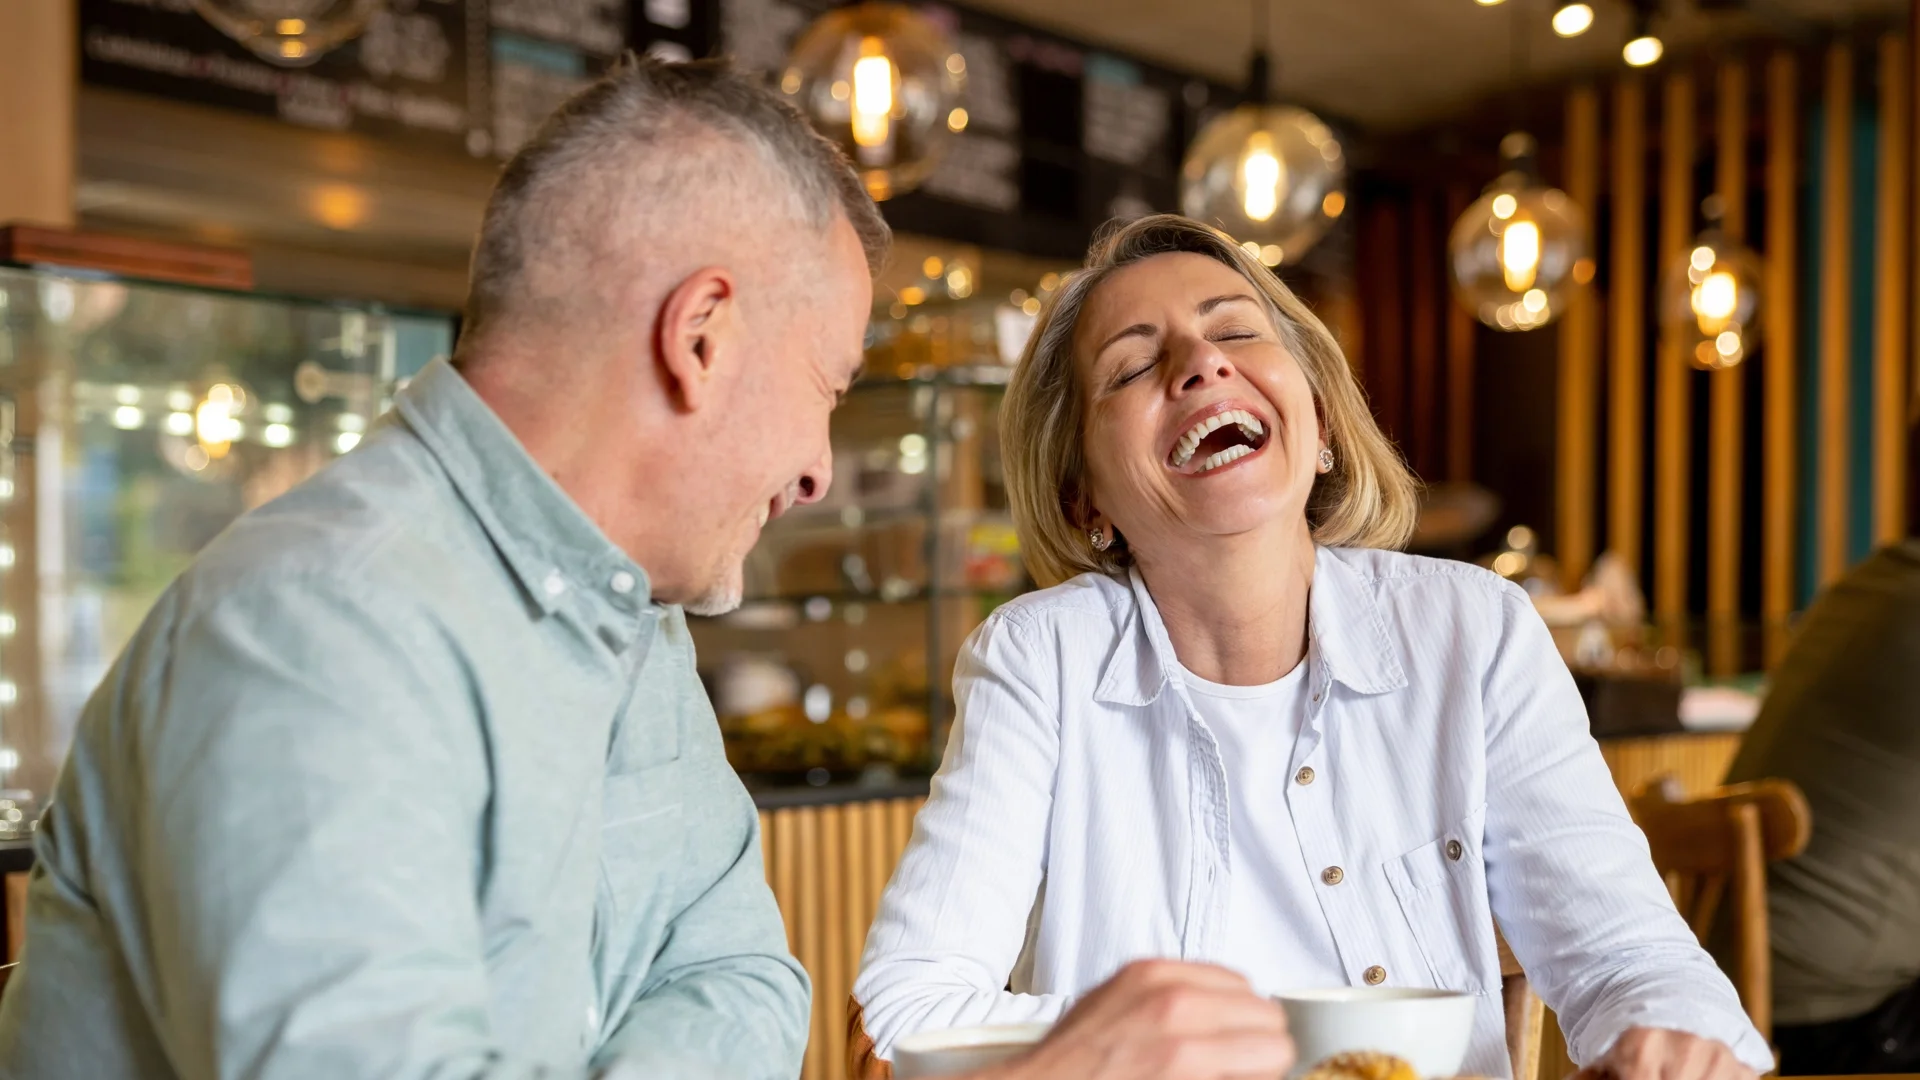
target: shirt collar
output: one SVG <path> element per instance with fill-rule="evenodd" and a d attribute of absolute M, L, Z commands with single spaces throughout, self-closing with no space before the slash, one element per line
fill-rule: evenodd
<path fill-rule="evenodd" d="M 622 612 L 634 614 L 650 603 L 650 584 L 644 570 L 614 544 L 532 458 L 501 419 L 446 360 L 435 360 L 414 377 L 395 400 L 400 418 L 437 459 L 529 598 L 544 613 L 550 614 L 576 594 L 592 596 Z"/>
<path fill-rule="evenodd" d="M 1310 664 L 1319 665 L 1327 678 L 1362 694 L 1384 693 L 1406 686 L 1407 678 L 1368 581 L 1330 549 L 1316 545 L 1314 582 L 1309 595 Z M 1157 699 L 1177 666 L 1176 654 L 1157 608 L 1136 566 L 1128 571 L 1129 587 L 1135 599 L 1127 624 L 1105 666 L 1095 697 L 1103 702 L 1141 707 Z M 1322 676 L 1317 672 L 1310 682 L 1321 684 Z"/>

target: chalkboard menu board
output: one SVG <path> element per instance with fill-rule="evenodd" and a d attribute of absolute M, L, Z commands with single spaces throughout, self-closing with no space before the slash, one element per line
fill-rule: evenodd
<path fill-rule="evenodd" d="M 519 146 L 556 105 L 630 47 L 681 60 L 725 51 L 747 69 L 777 76 L 794 37 L 835 0 L 388 0 L 363 36 L 303 69 L 282 69 L 261 60 L 199 18 L 188 0 L 79 0 L 82 72 L 85 82 L 251 112 L 310 127 L 352 131 L 480 157 L 503 157 Z M 1237 91 L 947 3 L 916 3 L 949 37 L 966 60 L 968 127 L 950 139 L 940 164 L 920 190 L 889 200 L 883 209 L 897 229 L 1052 257 L 1078 257 L 1096 226 L 1112 217 L 1176 208 L 1180 152 L 1207 117 L 1238 102 Z"/>
<path fill-rule="evenodd" d="M 203 20 L 186 0 L 79 0 L 82 81 L 280 118 L 297 126 L 357 132 L 475 156 L 507 156 L 557 104 L 631 46 L 675 58 L 689 58 L 712 52 L 715 33 L 714 0 L 386 0 L 361 37 L 303 68 L 281 68 L 262 60 Z"/>

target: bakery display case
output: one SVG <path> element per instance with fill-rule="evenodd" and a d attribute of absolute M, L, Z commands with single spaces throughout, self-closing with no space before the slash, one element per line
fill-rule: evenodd
<path fill-rule="evenodd" d="M 450 316 L 143 282 L 71 270 L 0 266 L 0 615 L 0 837 L 25 829 L 50 789 L 84 702 L 159 595 L 202 547 L 238 515 L 278 495 L 353 447 L 386 408 L 394 389 L 432 358 L 451 351 L 454 326 Z"/>
<path fill-rule="evenodd" d="M 1019 556 L 1000 466 L 998 416 L 1005 385 L 1046 291 L 1058 285 L 1059 267 L 965 248 L 951 251 L 905 238 L 880 283 L 864 373 L 833 418 L 834 482 L 821 502 L 796 509 L 769 524 L 747 565 L 745 604 L 730 615 L 693 621 L 702 674 L 720 717 L 731 761 L 751 786 L 881 784 L 925 775 L 935 766 L 952 713 L 950 686 L 954 657 L 966 636 L 995 605 L 1031 586 Z"/>

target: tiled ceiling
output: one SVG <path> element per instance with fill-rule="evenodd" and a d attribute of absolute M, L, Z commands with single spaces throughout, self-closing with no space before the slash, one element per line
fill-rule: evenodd
<path fill-rule="evenodd" d="M 1501 92 L 1510 84 L 1515 52 L 1523 56 L 1529 82 L 1621 67 L 1619 50 L 1633 21 L 1626 0 L 1590 0 L 1597 12 L 1593 28 L 1576 39 L 1560 39 L 1550 29 L 1551 0 L 1509 0 L 1488 8 L 1469 0 L 1270 0 L 1279 94 L 1364 126 L 1390 129 L 1417 125 Z M 1253 0 L 967 0 L 974 6 L 1180 69 L 1235 83 L 1245 78 Z M 1908 0 L 1720 0 L 1701 12 L 1692 0 L 1669 0 L 1656 28 L 1675 53 L 1758 36 L 1813 38 L 1833 27 L 1881 25 L 1905 18 Z M 1513 47 L 1516 20 L 1526 29 L 1518 51 Z"/>

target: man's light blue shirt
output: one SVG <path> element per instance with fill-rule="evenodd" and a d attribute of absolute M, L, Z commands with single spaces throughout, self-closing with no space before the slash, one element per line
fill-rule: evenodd
<path fill-rule="evenodd" d="M 401 394 L 393 420 L 320 476 L 237 522 L 167 591 L 89 703 L 38 840 L 23 961 L 0 1006 L 0 1077 L 45 1080 L 184 1077 L 345 1078 L 672 1076 L 786 1080 L 798 1074 L 810 998 L 765 880 L 754 805 L 726 762 L 681 610 L 651 602 L 647 576 L 557 487 L 453 368 L 436 361 Z"/>

